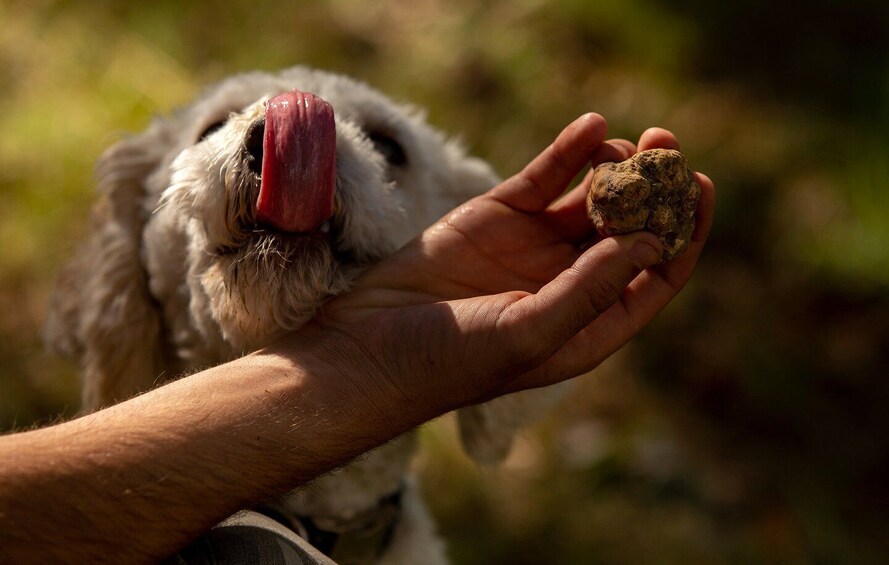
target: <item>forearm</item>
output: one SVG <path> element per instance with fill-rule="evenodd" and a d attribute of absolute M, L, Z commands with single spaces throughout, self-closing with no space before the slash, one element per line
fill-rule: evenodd
<path fill-rule="evenodd" d="M 286 492 L 418 424 L 411 419 L 383 418 L 372 388 L 355 389 L 348 378 L 294 347 L 279 347 L 183 379 L 108 409 L 53 427 L 0 438 L 0 546 L 13 562 L 31 559 L 134 562 L 156 559 L 171 553 L 208 527 L 241 508 Z"/>

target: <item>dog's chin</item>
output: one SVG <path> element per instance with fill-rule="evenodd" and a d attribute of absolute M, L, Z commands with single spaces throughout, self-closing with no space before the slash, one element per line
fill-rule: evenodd
<path fill-rule="evenodd" d="M 336 254 L 336 235 L 327 229 L 303 233 L 291 233 L 283 232 L 258 226 L 246 232 L 234 246 L 222 245 L 218 247 L 216 254 L 223 257 L 234 257 L 237 263 L 249 262 L 262 264 L 277 263 L 284 265 L 303 259 L 310 260 L 314 255 L 327 253 Z"/>
<path fill-rule="evenodd" d="M 232 348 L 233 353 L 238 354 L 264 346 L 288 332 L 298 328 L 311 319 L 324 300 L 345 290 L 358 268 L 350 253 L 339 250 L 337 229 L 318 230 L 308 233 L 288 233 L 257 227 L 237 248 L 225 248 L 214 254 L 201 277 L 201 286 L 210 299 L 211 313 L 224 339 Z"/>

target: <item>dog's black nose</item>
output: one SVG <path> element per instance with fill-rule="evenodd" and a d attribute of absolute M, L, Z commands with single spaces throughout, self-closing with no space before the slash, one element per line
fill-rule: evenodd
<path fill-rule="evenodd" d="M 247 133 L 245 139 L 245 147 L 247 155 L 248 167 L 256 176 L 261 176 L 263 159 L 263 148 L 265 129 L 265 119 L 260 119 L 252 124 Z"/>

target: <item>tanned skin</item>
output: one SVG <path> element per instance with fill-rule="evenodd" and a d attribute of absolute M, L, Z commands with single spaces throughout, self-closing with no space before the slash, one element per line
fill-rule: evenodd
<path fill-rule="evenodd" d="M 0 437 L 0 562 L 152 562 L 170 555 L 236 510 L 279 496 L 442 413 L 511 392 L 556 383 L 589 371 L 622 346 L 657 314 L 689 280 L 712 223 L 715 196 L 712 181 L 698 173 L 702 193 L 692 245 L 682 257 L 658 266 L 661 249 L 655 237 L 646 233 L 597 239 L 584 213 L 585 182 L 563 196 L 572 178 L 587 164 L 628 158 L 638 147 L 627 140 L 605 140 L 606 125 L 603 117 L 588 113 L 571 124 L 523 171 L 444 217 L 403 249 L 365 273 L 351 292 L 328 303 L 314 321 L 289 337 L 248 356 L 178 380 L 120 404 L 59 425 Z M 679 147 L 673 134 L 654 127 L 640 137 L 638 149 Z"/>

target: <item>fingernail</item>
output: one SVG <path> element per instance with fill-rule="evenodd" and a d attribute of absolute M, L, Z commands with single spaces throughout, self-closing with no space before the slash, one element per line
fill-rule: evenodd
<path fill-rule="evenodd" d="M 631 261 L 641 270 L 657 264 L 661 261 L 662 249 L 653 236 L 647 236 L 642 239 L 637 240 L 631 248 L 628 255 Z"/>

